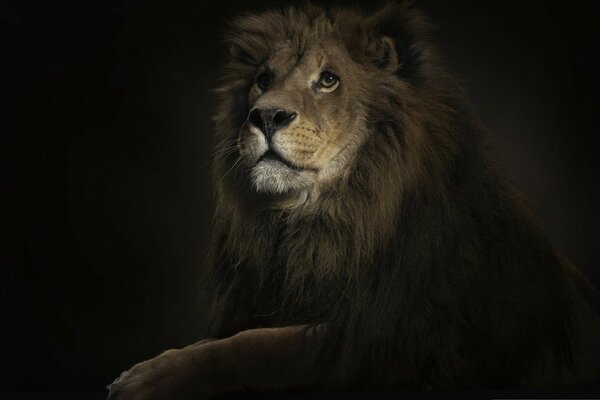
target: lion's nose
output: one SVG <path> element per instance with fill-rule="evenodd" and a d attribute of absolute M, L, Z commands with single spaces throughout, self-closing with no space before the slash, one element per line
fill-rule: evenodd
<path fill-rule="evenodd" d="M 255 109 L 250 112 L 248 119 L 249 123 L 260 129 L 265 136 L 268 142 L 269 142 L 276 131 L 290 124 L 298 115 L 296 112 L 287 111 L 282 109 Z"/>

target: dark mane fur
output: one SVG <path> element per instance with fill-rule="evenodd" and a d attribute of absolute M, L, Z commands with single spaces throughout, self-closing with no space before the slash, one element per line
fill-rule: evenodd
<path fill-rule="evenodd" d="M 247 328 L 301 324 L 329 324 L 323 340 L 330 349 L 328 362 L 339 362 L 341 374 L 351 374 L 357 364 L 367 377 L 372 365 L 394 365 L 380 382 L 391 379 L 408 387 L 499 387 L 522 381 L 543 353 L 561 365 L 569 362 L 574 289 L 566 269 L 529 211 L 496 166 L 484 131 L 454 79 L 445 70 L 429 40 L 430 25 L 410 6 L 393 4 L 366 19 L 359 10 L 324 10 L 311 6 L 251 15 L 236 20 L 228 37 L 231 55 L 219 93 L 220 105 L 215 118 L 218 146 L 214 162 L 216 205 L 211 262 L 206 275 L 207 295 L 211 298 L 210 335 L 223 337 Z M 337 35 L 358 62 L 376 66 L 374 38 L 384 34 L 396 40 L 400 62 L 397 75 L 374 76 L 372 84 L 379 86 L 377 98 L 363 98 L 370 134 L 344 175 L 315 201 L 294 207 L 275 209 L 267 196 L 254 193 L 247 182 L 247 171 L 236 162 L 235 140 L 248 112 L 245 96 L 256 68 L 268 54 L 271 43 L 288 40 L 298 51 L 323 35 Z"/>

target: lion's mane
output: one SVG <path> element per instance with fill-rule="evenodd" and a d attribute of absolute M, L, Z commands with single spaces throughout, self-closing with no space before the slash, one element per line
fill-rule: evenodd
<path fill-rule="evenodd" d="M 568 361 L 572 286 L 565 268 L 522 201 L 495 165 L 485 133 L 455 79 L 448 74 L 429 39 L 431 27 L 417 12 L 404 5 L 391 5 L 366 19 L 360 11 L 328 9 L 307 6 L 242 17 L 235 21 L 227 40 L 232 49 L 219 92 L 219 107 L 216 115 L 217 149 L 213 163 L 216 203 L 211 261 L 205 280 L 211 303 L 209 335 L 223 337 L 253 327 L 327 323 L 326 345 L 329 362 L 339 363 L 341 373 L 351 374 L 359 367 L 365 377 L 372 371 L 382 372 L 381 365 L 405 387 L 500 386 L 523 379 L 541 354 L 550 350 L 555 360 Z M 322 33 L 336 33 L 359 62 L 373 62 L 371 38 L 383 34 L 396 40 L 400 66 L 395 76 L 374 76 L 371 83 L 379 86 L 377 98 L 363 98 L 369 134 L 342 177 L 308 203 L 275 208 L 269 196 L 253 192 L 234 145 L 248 112 L 247 93 L 256 66 L 263 60 L 273 42 L 285 40 L 298 47 Z"/>

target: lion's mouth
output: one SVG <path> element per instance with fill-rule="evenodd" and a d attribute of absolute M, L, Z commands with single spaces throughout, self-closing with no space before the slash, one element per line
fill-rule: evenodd
<path fill-rule="evenodd" d="M 299 171 L 304 169 L 294 165 L 290 162 L 271 149 L 269 149 L 260 157 L 257 163 L 264 162 L 275 164 L 282 164 L 287 167 L 294 170 L 298 170 Z"/>

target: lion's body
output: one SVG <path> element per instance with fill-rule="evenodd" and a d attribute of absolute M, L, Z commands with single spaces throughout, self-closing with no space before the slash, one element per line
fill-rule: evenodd
<path fill-rule="evenodd" d="M 248 187 L 245 172 L 225 174 L 231 167 L 228 158 L 217 158 L 215 168 L 218 187 L 214 261 L 211 285 L 217 288 L 213 335 L 227 335 L 252 327 L 328 323 L 334 356 L 347 362 L 344 367 L 357 366 L 381 375 L 381 365 L 393 365 L 391 380 L 407 387 L 492 386 L 521 383 L 541 356 L 550 351 L 561 366 L 567 363 L 579 289 L 534 220 L 496 166 L 487 148 L 484 132 L 451 77 L 424 55 L 421 61 L 418 83 L 386 82 L 368 113 L 366 129 L 372 130 L 351 164 L 346 167 L 348 174 L 320 192 L 317 198 L 302 205 L 276 208 Z M 292 14 L 270 15 L 287 21 L 287 30 L 267 32 L 273 22 L 266 17 L 252 21 L 255 31 L 237 40 L 276 42 L 286 35 L 295 37 L 292 41 L 305 42 L 311 26 L 302 26 L 302 19 Z M 222 147 L 238 135 L 239 126 L 230 126 L 237 111 L 231 87 L 226 87 L 217 123 Z M 419 41 L 418 21 L 413 21 L 416 37 Z M 238 117 L 244 120 L 248 109 L 247 105 Z"/>
<path fill-rule="evenodd" d="M 238 333 L 239 352 L 282 362 L 292 356 L 266 341 L 243 345 L 245 331 L 280 337 L 277 330 L 265 331 L 256 328 L 298 326 L 319 327 L 317 361 L 300 374 L 274 378 L 256 371 L 245 385 L 261 385 L 271 379 L 284 381 L 273 388 L 368 389 L 484 388 L 600 382 L 600 328 L 597 292 L 552 248 L 535 219 L 495 163 L 486 134 L 452 76 L 446 73 L 428 39 L 428 25 L 418 13 L 402 5 L 390 6 L 367 18 L 355 10 L 324 10 L 312 7 L 248 16 L 237 21 L 231 35 L 232 54 L 220 92 L 220 107 L 216 117 L 218 145 L 214 165 L 217 204 L 211 260 L 205 279 L 210 308 L 210 337 L 223 338 Z M 269 138 L 263 121 L 252 112 L 266 104 L 294 110 L 289 127 Z M 324 86 L 312 82 L 324 66 L 338 73 L 339 82 L 326 73 Z M 262 160 L 269 145 L 277 151 L 280 161 Z M 250 356 L 238 355 L 227 362 L 245 365 Z M 261 370 L 255 361 L 252 370 Z"/>

